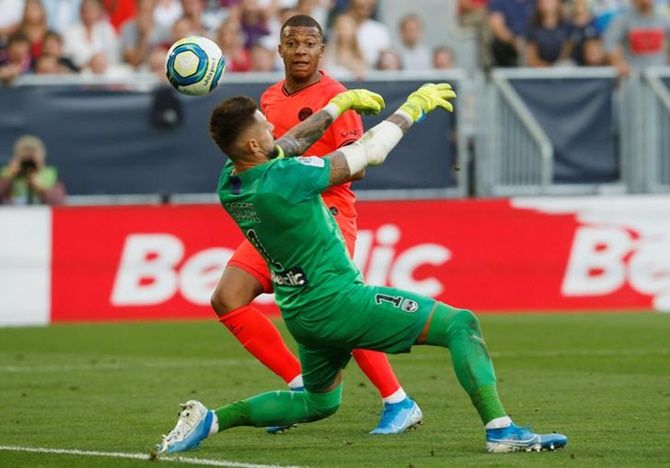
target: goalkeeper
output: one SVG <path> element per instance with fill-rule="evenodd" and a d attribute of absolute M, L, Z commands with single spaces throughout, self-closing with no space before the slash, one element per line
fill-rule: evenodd
<path fill-rule="evenodd" d="M 175 428 L 164 437 L 158 449 L 162 453 L 178 452 L 195 447 L 209 435 L 236 426 L 262 427 L 315 421 L 332 415 L 340 405 L 342 397 L 342 372 L 354 349 L 369 349 L 392 353 L 408 352 L 415 343 L 449 348 L 458 381 L 468 394 L 484 425 L 486 436 L 486 449 L 491 452 L 551 450 L 565 446 L 568 438 L 559 434 L 537 434 L 512 422 L 498 396 L 494 371 L 476 316 L 468 310 L 456 309 L 430 298 L 399 289 L 366 285 L 347 253 L 342 237 L 332 216 L 321 201 L 320 193 L 329 187 L 345 183 L 369 165 L 380 165 L 411 126 L 438 107 L 451 112 L 455 94 L 450 84 L 426 84 L 410 95 L 405 103 L 388 118 L 364 134 L 358 142 L 339 149 L 323 158 L 311 157 L 282 158 L 297 155 L 320 137 L 333 120 L 349 108 L 364 113 L 377 113 L 385 106 L 382 97 L 365 90 L 352 90 L 339 94 L 323 109 L 301 123 L 275 142 L 271 125 L 249 97 L 229 98 L 214 109 L 210 122 L 210 134 L 214 141 L 231 159 L 221 173 L 217 190 L 221 203 L 269 265 L 277 301 L 287 327 L 298 343 L 305 392 L 274 391 L 261 394 L 211 410 L 194 399 L 184 404 Z"/>

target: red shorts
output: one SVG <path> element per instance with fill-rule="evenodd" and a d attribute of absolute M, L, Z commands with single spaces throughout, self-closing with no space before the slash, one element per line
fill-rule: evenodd
<path fill-rule="evenodd" d="M 245 239 L 238 247 L 230 259 L 227 265 L 239 268 L 247 272 L 259 281 L 262 285 L 265 293 L 273 293 L 273 288 L 270 273 L 266 262 L 249 241 Z M 356 240 L 356 229 L 351 227 L 355 225 L 355 220 L 345 218 L 341 216 L 336 216 L 335 218 L 339 225 L 350 257 L 353 257 Z"/>

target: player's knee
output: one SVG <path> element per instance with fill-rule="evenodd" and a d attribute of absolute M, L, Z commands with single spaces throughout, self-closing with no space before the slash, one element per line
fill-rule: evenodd
<path fill-rule="evenodd" d="M 335 413 L 339 408 L 341 404 L 342 392 L 342 388 L 340 384 L 337 388 L 329 392 L 321 393 L 307 392 L 307 403 L 309 411 L 310 419 L 312 421 L 323 419 Z"/>
<path fill-rule="evenodd" d="M 474 332 L 480 335 L 480 328 L 479 321 L 477 317 L 474 313 L 469 310 L 464 309 L 460 309 L 456 314 L 453 319 L 454 325 L 463 330 L 467 331 L 471 333 Z"/>
<path fill-rule="evenodd" d="M 210 299 L 211 306 L 218 316 L 222 316 L 232 311 L 251 303 L 256 296 L 246 287 L 226 282 L 221 282 L 215 290 Z"/>
<path fill-rule="evenodd" d="M 318 420 L 326 418 L 334 414 L 340 407 L 341 401 L 329 401 L 327 402 L 321 402 L 313 403 L 310 407 L 310 412 L 314 420 Z"/>

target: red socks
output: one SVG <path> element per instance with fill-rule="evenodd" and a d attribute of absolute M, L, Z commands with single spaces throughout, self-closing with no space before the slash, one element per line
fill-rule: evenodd
<path fill-rule="evenodd" d="M 351 352 L 358 365 L 363 372 L 378 390 L 382 398 L 388 397 L 400 389 L 400 384 L 389 362 L 387 355 L 382 352 L 358 349 Z"/>
<path fill-rule="evenodd" d="M 246 305 L 230 312 L 219 318 L 220 322 L 227 327 L 245 348 L 264 365 L 284 380 L 287 384 L 301 373 L 300 364 L 298 360 L 287 347 L 279 332 L 272 322 L 262 313 L 252 305 Z"/>

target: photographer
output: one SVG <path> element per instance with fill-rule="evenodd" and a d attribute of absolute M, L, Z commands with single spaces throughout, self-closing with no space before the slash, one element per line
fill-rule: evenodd
<path fill-rule="evenodd" d="M 14 153 L 7 166 L 0 170 L 0 204 L 42 204 L 55 205 L 62 204 L 66 194 L 64 184 L 58 180 L 56 168 L 45 164 L 46 156 L 46 150 L 43 141 L 36 136 L 26 135 L 19 138 L 14 145 Z"/>

